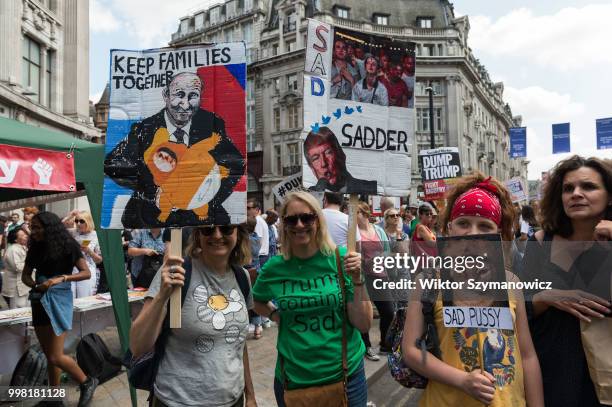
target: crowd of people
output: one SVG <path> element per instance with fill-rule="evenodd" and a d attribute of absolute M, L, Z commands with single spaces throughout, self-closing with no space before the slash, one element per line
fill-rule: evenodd
<path fill-rule="evenodd" d="M 610 270 L 596 275 L 597 265 L 610 263 L 612 232 L 612 166 L 609 161 L 575 156 L 560 162 L 552 171 L 539 200 L 521 206 L 513 203 L 503 182 L 476 172 L 459 178 L 445 198 L 444 209 L 427 202 L 399 205 L 386 196 L 380 200 L 381 219 L 374 218 L 372 207 L 363 200 L 356 206 L 356 250 L 347 250 L 350 234 L 347 201 L 342 193 L 325 192 L 322 204 L 308 192 L 289 193 L 279 210 L 264 210 L 255 198 L 248 201 L 246 224 L 183 228 L 184 257 L 169 256 L 170 235 L 167 229 L 144 229 L 123 233 L 127 275 L 133 286 L 148 289 L 144 305 L 131 327 L 130 347 L 134 360 L 164 349 L 156 370 L 158 378 L 150 388 L 153 406 L 193 405 L 256 406 L 246 338 L 262 339 L 265 326 L 278 325 L 276 369 L 272 381 L 278 406 L 300 406 L 306 401 L 365 407 L 369 399 L 363 359 L 377 360 L 393 350 L 388 334 L 397 309 L 406 309 L 400 350 L 406 366 L 429 381 L 420 399 L 420 406 L 603 406 L 598 397 L 598 385 L 590 372 L 584 346 L 594 346 L 602 356 L 612 344 L 612 337 L 590 344 L 582 335 L 585 326 L 608 322 L 612 311 Z M 16 214 L 4 228 L 7 245 L 4 255 L 3 295 L 12 308 L 31 304 L 35 330 L 50 364 L 49 384 L 58 384 L 59 368 L 69 373 L 81 386 L 84 403 L 91 397 L 98 382 L 86 376 L 73 359 L 63 354 L 63 341 L 70 324 L 72 298 L 95 292 L 102 258 L 90 213 L 74 210 L 62 220 L 52 213 L 35 211 L 22 222 Z M 440 238 L 495 234 L 502 237 L 506 281 L 525 281 L 546 275 L 552 286 L 550 290 L 508 290 L 506 303 L 513 329 L 486 329 L 446 326 L 442 309 L 447 305 L 478 307 L 500 306 L 499 300 L 486 294 L 448 298 L 434 297 L 430 311 L 425 309 L 420 288 L 402 295 L 374 290 L 373 279 L 391 280 L 403 277 L 418 281 L 424 273 L 401 275 L 401 269 L 387 268 L 383 274 L 373 272 L 374 257 L 401 254 L 437 256 Z M 168 329 L 168 299 L 175 286 L 183 286 L 182 329 Z M 438 339 L 438 350 L 423 347 L 427 314 Z M 371 343 L 371 329 L 380 330 L 380 344 Z M 458 281 L 468 277 L 451 269 L 449 277 Z M 373 329 L 373 307 L 378 311 L 378 327 Z M 598 288 L 595 294 L 585 288 L 590 284 Z M 577 289 L 576 280 L 588 282 Z M 474 278 L 488 279 L 486 272 Z M 481 334 L 487 340 L 480 347 Z"/>

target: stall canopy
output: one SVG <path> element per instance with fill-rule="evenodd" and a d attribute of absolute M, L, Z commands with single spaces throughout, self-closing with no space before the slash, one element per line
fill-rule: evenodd
<path fill-rule="evenodd" d="M 102 197 L 103 177 L 104 146 L 84 141 L 62 133 L 21 123 L 10 119 L 0 118 L 0 144 L 66 152 L 73 150 L 75 161 L 75 173 L 78 189 L 86 192 L 95 224 L 99 227 Z M 127 350 L 130 322 L 122 246 L 121 241 L 121 232 L 117 230 L 105 230 L 97 227 L 97 233 L 102 251 L 105 269 L 112 297 L 113 306 L 119 335 L 123 350 Z M 49 199 L 53 198 L 54 192 L 5 188 L 0 188 L 0 202 L 4 202 L 49 195 Z"/>

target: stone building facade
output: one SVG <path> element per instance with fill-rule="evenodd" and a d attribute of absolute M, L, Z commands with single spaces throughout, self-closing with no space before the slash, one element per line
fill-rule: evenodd
<path fill-rule="evenodd" d="M 89 2 L 78 0 L 2 0 L 0 4 L 0 116 L 15 119 L 25 123 L 60 131 L 80 138 L 91 139 L 99 135 L 99 131 L 89 123 Z"/>
<path fill-rule="evenodd" d="M 302 124 L 304 51 L 308 17 L 344 28 L 412 41 L 417 44 L 417 55 L 415 97 L 415 142 L 413 152 L 413 163 L 420 149 L 429 148 L 430 141 L 428 92 L 424 89 L 431 84 L 435 91 L 433 115 L 436 146 L 459 146 L 464 172 L 478 170 L 503 180 L 515 177 L 527 178 L 527 161 L 509 158 L 509 128 L 521 124 L 520 116 L 514 117 L 510 108 L 503 98 L 504 87 L 502 82 L 493 82 L 486 69 L 473 54 L 468 43 L 470 24 L 467 16 L 455 17 L 453 6 L 448 0 L 385 0 L 374 2 L 355 0 L 230 0 L 182 18 L 177 32 L 172 35 L 171 45 L 245 39 L 249 54 L 247 101 L 248 157 L 260 156 L 262 168 L 254 168 L 259 162 L 249 161 L 249 189 L 253 195 L 261 198 L 265 207 L 272 207 L 275 201 L 270 187 L 286 176 L 300 171 L 303 155 L 299 140 Z M 421 189 L 419 170 L 415 163 L 412 170 L 412 188 L 410 200 L 415 202 Z"/>

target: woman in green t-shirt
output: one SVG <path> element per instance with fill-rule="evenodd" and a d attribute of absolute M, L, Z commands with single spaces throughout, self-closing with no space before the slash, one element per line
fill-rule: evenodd
<path fill-rule="evenodd" d="M 344 314 L 335 256 L 335 245 L 329 236 L 325 218 L 316 199 L 306 191 L 289 194 L 280 211 L 282 254 L 271 258 L 263 268 L 253 288 L 254 307 L 256 312 L 271 319 L 280 325 L 277 343 L 278 357 L 276 366 L 274 388 L 278 406 L 285 407 L 284 390 L 319 386 L 339 382 L 343 379 L 342 358 L 342 319 L 347 316 L 346 325 L 348 378 L 346 389 L 349 406 L 365 407 L 367 402 L 367 387 L 363 365 L 365 348 L 359 332 L 368 332 L 372 319 L 372 310 L 361 276 L 361 259 L 359 253 L 349 252 L 343 246 L 339 249 L 342 260 L 346 290 L 346 314 Z"/>

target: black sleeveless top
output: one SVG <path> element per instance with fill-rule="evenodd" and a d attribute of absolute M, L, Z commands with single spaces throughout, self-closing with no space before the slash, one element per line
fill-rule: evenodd
<path fill-rule="evenodd" d="M 537 291 L 525 292 L 526 306 L 533 343 L 538 356 L 542 373 L 545 403 L 546 407 L 598 407 L 604 405 L 599 403 L 589 372 L 581 340 L 579 319 L 554 307 L 550 307 L 536 318 L 533 314 L 533 307 L 530 300 Z M 609 264 L 612 258 L 609 253 L 599 245 L 595 244 L 579 256 L 574 262 L 570 270 L 566 272 L 557 265 L 551 262 L 551 246 L 553 235 L 546 234 L 542 243 L 538 242 L 534 235 L 529 241 L 524 259 L 521 281 L 533 281 L 536 277 L 541 281 L 552 281 L 552 288 L 565 290 L 578 289 L 593 292 L 592 288 L 603 277 L 597 270 L 603 270 L 599 265 Z M 604 298 L 610 298 L 610 277 L 608 268 L 607 293 L 597 293 Z M 528 378 L 529 372 L 524 373 Z"/>

